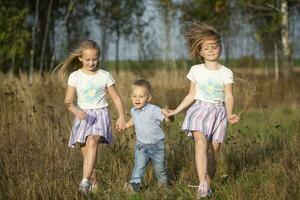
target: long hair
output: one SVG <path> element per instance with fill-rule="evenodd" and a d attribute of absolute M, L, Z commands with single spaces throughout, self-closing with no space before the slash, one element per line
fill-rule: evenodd
<path fill-rule="evenodd" d="M 57 71 L 59 79 L 63 81 L 66 81 L 69 74 L 76 70 L 80 68 L 82 68 L 82 64 L 79 60 L 78 57 L 80 57 L 85 49 L 96 49 L 98 52 L 98 56 L 100 56 L 100 48 L 97 43 L 91 40 L 83 40 L 76 49 L 71 52 L 62 62 L 57 65 L 57 66 L 53 71 L 53 73 Z"/>
<path fill-rule="evenodd" d="M 204 41 L 210 39 L 214 40 L 219 44 L 221 49 L 221 37 L 217 30 L 213 27 L 202 22 L 196 21 L 194 22 L 190 22 L 188 23 L 189 29 L 185 34 L 185 36 L 188 42 L 190 50 L 190 57 L 198 59 L 203 60 L 202 56 L 200 54 L 201 48 Z"/>

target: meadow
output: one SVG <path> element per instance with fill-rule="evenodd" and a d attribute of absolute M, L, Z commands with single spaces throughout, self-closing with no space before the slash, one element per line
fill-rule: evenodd
<path fill-rule="evenodd" d="M 296 74 L 288 80 L 274 81 L 272 76 L 267 77 L 260 75 L 245 73 L 241 70 L 236 70 L 236 76 L 234 90 L 236 108 L 235 112 L 241 115 L 241 120 L 239 124 L 228 127 L 227 137 L 217 161 L 217 171 L 213 184 L 214 195 L 212 199 L 229 200 L 247 200 L 251 199 L 282 200 L 300 199 L 300 90 L 300 74 Z M 34 76 L 34 84 L 30 85 L 26 74 L 22 73 L 18 75 L 0 74 L 0 199 L 44 200 L 57 199 L 61 200 L 78 199 L 87 199 L 77 193 L 82 170 L 82 160 L 79 149 L 71 149 L 67 147 L 73 117 L 64 107 L 65 85 L 57 80 L 55 76 L 48 74 Z M 114 145 L 99 145 L 96 172 L 100 186 L 100 192 L 89 199 L 129 199 L 133 200 L 144 199 L 176 199 L 181 200 L 196 199 L 196 189 L 187 186 L 188 184 L 197 185 L 197 180 L 194 159 L 194 142 L 179 130 L 184 116 L 184 112 L 175 117 L 175 122 L 162 124 L 166 135 L 167 162 L 170 185 L 166 187 L 157 186 L 152 167 L 148 168 L 143 184 L 143 192 L 136 194 L 131 194 L 123 189 L 124 183 L 130 179 L 133 162 L 135 137 L 133 130 L 128 130 L 124 133 L 119 133 L 114 130 Z M 188 69 L 170 70 L 158 70 L 142 72 L 138 71 L 121 70 L 118 76 L 112 71 L 117 83 L 117 88 L 124 101 L 128 120 L 131 106 L 130 97 L 130 84 L 136 79 L 141 77 L 146 78 L 152 83 L 154 89 L 152 103 L 165 107 L 174 108 L 182 99 L 188 90 L 189 82 L 185 77 Z M 112 119 L 114 123 L 117 117 L 114 107 L 110 106 Z"/>

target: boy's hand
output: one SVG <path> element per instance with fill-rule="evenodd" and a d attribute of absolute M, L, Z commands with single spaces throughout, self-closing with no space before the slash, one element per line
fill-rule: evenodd
<path fill-rule="evenodd" d="M 170 111 L 169 113 L 170 110 L 166 108 L 162 108 L 164 109 L 161 109 L 162 114 L 166 116 L 165 120 L 168 121 L 174 121 L 174 115 L 170 115 Z"/>
<path fill-rule="evenodd" d="M 228 117 L 228 121 L 230 124 L 234 124 L 238 122 L 240 119 L 240 117 L 234 114 L 233 114 L 229 116 Z"/>

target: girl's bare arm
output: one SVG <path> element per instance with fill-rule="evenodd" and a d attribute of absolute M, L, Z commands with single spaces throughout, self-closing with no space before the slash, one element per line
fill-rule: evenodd
<path fill-rule="evenodd" d="M 122 101 L 114 85 L 110 86 L 107 89 L 108 94 L 110 95 L 115 105 L 119 116 L 117 121 L 116 124 L 116 128 L 120 131 L 122 131 L 126 129 L 125 117 L 124 110 L 124 106 Z"/>
<path fill-rule="evenodd" d="M 168 115 L 169 116 L 175 115 L 180 112 L 192 103 L 194 100 L 195 99 L 196 87 L 195 83 L 191 82 L 190 81 L 190 85 L 189 92 L 178 106 L 177 108 L 173 110 L 169 110 Z"/>
<path fill-rule="evenodd" d="M 75 87 L 69 86 L 67 88 L 65 99 L 65 107 L 78 118 L 80 119 L 84 119 L 86 117 L 86 113 L 83 111 L 77 108 L 74 104 L 74 99 L 76 94 L 76 90 Z"/>

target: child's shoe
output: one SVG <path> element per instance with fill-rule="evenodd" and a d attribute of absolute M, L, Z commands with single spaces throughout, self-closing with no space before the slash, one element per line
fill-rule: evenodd
<path fill-rule="evenodd" d="M 208 185 L 206 181 L 204 182 L 199 184 L 197 194 L 198 199 L 199 198 L 206 197 L 208 196 L 208 192 L 209 188 L 208 190 Z"/>
<path fill-rule="evenodd" d="M 124 190 L 129 191 L 127 192 L 134 193 L 139 192 L 141 191 L 140 184 L 141 183 L 136 183 L 132 182 L 134 183 L 125 183 L 124 186 Z"/>
<path fill-rule="evenodd" d="M 82 180 L 79 185 L 79 190 L 82 194 L 86 195 L 90 192 L 91 186 L 91 184 L 89 180 L 85 178 L 83 179 Z"/>

